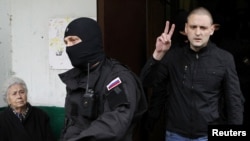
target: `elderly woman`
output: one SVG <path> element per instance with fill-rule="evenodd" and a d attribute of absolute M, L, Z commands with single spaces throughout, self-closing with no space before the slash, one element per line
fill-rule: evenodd
<path fill-rule="evenodd" d="M 21 78 L 13 77 L 7 80 L 3 88 L 4 100 L 7 102 L 8 106 L 5 110 L 0 113 L 0 141 L 55 141 L 50 127 L 48 115 L 42 110 L 32 106 L 27 100 L 28 89 L 25 83 Z"/>

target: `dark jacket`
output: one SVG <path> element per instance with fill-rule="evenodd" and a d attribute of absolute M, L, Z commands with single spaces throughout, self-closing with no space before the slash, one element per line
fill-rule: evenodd
<path fill-rule="evenodd" d="M 131 141 L 132 139 L 133 128 L 140 118 L 141 114 L 146 111 L 147 105 L 144 93 L 140 82 L 136 75 L 135 75 L 124 66 L 112 59 L 105 59 L 98 67 L 90 71 L 88 87 L 89 91 L 95 94 L 97 109 L 94 105 L 89 110 L 83 101 L 86 96 L 87 82 L 88 78 L 86 73 L 76 68 L 59 75 L 62 81 L 66 84 L 67 94 L 65 103 L 66 115 L 64 130 L 61 137 L 61 141 L 75 141 L 81 139 L 85 141 L 99 140 L 108 141 Z M 97 111 L 97 116 L 89 117 L 87 116 L 91 109 Z"/>
<path fill-rule="evenodd" d="M 30 108 L 23 122 L 20 121 L 16 115 L 15 115 L 10 107 L 8 107 L 1 112 L 0 115 L 0 141 L 56 141 L 56 140 L 53 136 L 50 126 L 49 122 L 49 118 L 47 114 L 43 111 L 42 110 L 35 107 L 30 106 Z"/>
<path fill-rule="evenodd" d="M 213 43 L 209 42 L 208 46 L 197 52 L 192 51 L 189 46 L 181 47 L 178 46 L 172 47 L 164 57 L 162 61 L 157 61 L 152 58 L 150 58 L 142 71 L 141 76 L 143 82 L 145 86 L 161 83 L 163 81 L 167 81 L 169 87 L 168 90 L 169 98 L 167 118 L 167 130 L 180 134 L 184 136 L 194 138 L 207 135 L 207 125 L 212 124 L 224 124 L 224 114 L 225 114 L 227 124 L 242 124 L 243 104 L 244 99 L 241 92 L 238 78 L 234 62 L 233 56 L 229 53 L 219 48 Z"/>

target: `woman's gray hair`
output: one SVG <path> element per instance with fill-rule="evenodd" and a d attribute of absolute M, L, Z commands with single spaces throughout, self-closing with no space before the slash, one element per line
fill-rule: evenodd
<path fill-rule="evenodd" d="M 21 85 L 24 89 L 27 95 L 28 91 L 27 86 L 23 79 L 22 79 L 18 77 L 12 76 L 14 77 L 9 78 L 4 84 L 2 88 L 3 99 L 7 104 L 7 97 L 8 91 L 11 86 L 15 84 L 17 84 Z"/>

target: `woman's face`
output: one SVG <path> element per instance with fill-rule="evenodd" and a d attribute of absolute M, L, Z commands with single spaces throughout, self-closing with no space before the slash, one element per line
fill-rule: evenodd
<path fill-rule="evenodd" d="M 14 109 L 16 110 L 17 109 L 21 109 L 25 107 L 27 102 L 27 91 L 24 89 L 22 85 L 18 84 L 13 84 L 15 85 L 10 86 L 7 93 L 7 101 L 10 106 Z"/>

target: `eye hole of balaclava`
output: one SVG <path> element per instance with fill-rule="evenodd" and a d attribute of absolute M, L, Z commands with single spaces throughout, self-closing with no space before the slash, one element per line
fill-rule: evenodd
<path fill-rule="evenodd" d="M 90 65 L 94 64 L 99 61 L 103 60 L 104 56 L 104 54 L 102 44 L 102 35 L 101 30 L 98 24 L 95 20 L 89 18 L 83 17 L 74 20 L 70 22 L 65 31 L 65 33 L 64 37 L 71 36 L 77 36 L 83 41 L 79 43 L 70 47 L 66 47 L 66 51 L 71 62 L 72 66 L 85 70 L 87 69 L 88 62 Z"/>

